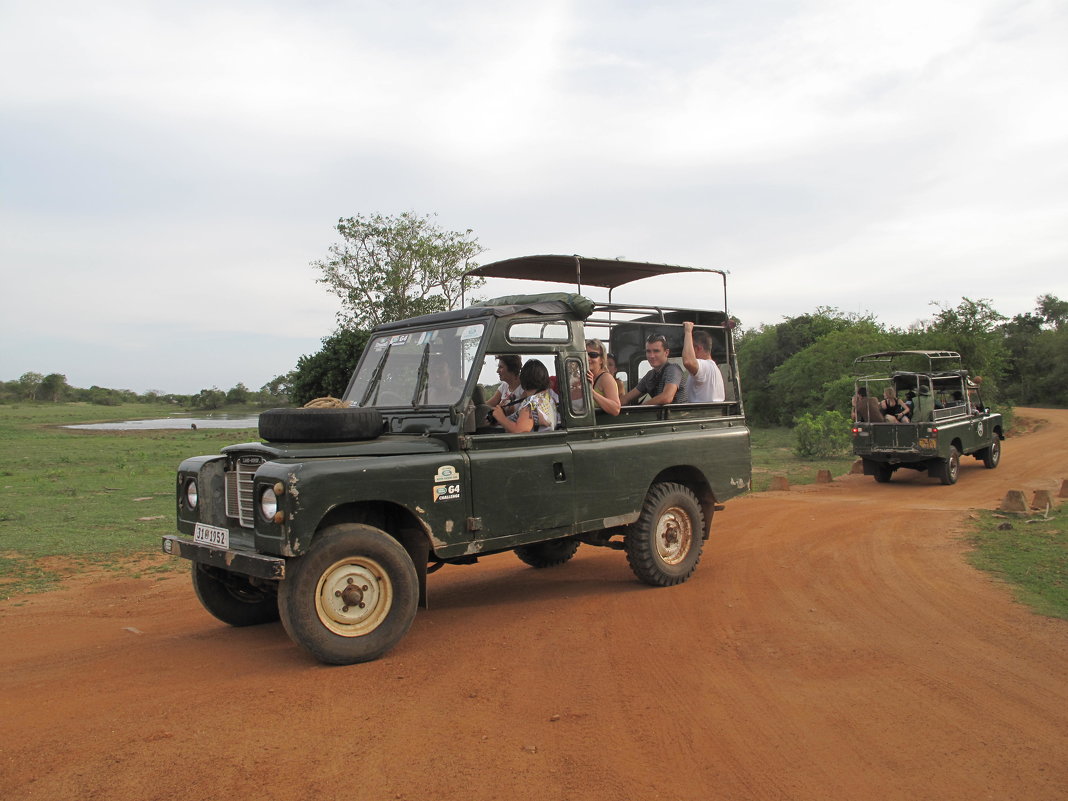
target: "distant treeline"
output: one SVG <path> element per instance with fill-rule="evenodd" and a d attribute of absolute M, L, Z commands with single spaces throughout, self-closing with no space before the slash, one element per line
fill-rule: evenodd
<path fill-rule="evenodd" d="M 989 405 L 1035 405 L 1068 406 L 1068 302 L 1046 294 L 1037 299 L 1035 312 L 1008 318 L 993 309 L 991 300 L 963 298 L 958 307 L 941 307 L 931 320 L 906 329 L 887 328 L 872 317 L 842 313 L 832 308 L 822 308 L 813 313 L 790 318 L 780 323 L 741 331 L 736 340 L 747 417 L 756 424 L 791 425 L 804 414 L 819 414 L 826 411 L 849 412 L 853 386 L 852 361 L 858 356 L 879 351 L 921 349 L 958 351 L 969 374 L 980 379 L 984 401 Z"/>
<path fill-rule="evenodd" d="M 170 393 L 154 390 L 138 393 L 128 390 L 94 386 L 83 388 L 71 386 L 64 375 L 56 373 L 45 375 L 28 371 L 17 379 L 0 382 L 0 403 L 12 403 L 21 401 L 60 402 L 82 402 L 110 406 L 126 403 L 171 403 L 181 407 L 209 410 L 225 406 L 242 405 L 281 406 L 289 403 L 291 374 L 276 377 L 255 392 L 240 382 L 226 392 L 216 387 L 201 390 L 195 394 L 187 395 Z"/>
<path fill-rule="evenodd" d="M 1068 302 L 1048 294 L 1037 298 L 1035 312 L 1007 318 L 992 307 L 992 300 L 963 298 L 957 307 L 940 307 L 930 320 L 902 330 L 881 324 L 873 316 L 851 314 L 828 308 L 750 329 L 739 326 L 736 337 L 746 414 L 757 425 L 791 425 L 804 415 L 836 410 L 848 415 L 853 388 L 852 363 L 857 356 L 878 351 L 922 349 L 958 351 L 971 376 L 980 378 L 984 400 L 990 406 L 1021 405 L 1068 406 Z M 170 402 L 187 408 L 213 409 L 229 405 L 300 405 L 318 396 L 342 396 L 368 338 L 368 332 L 348 329 L 323 338 L 321 351 L 300 358 L 294 371 L 276 377 L 255 392 L 239 383 L 227 391 L 214 387 L 192 395 L 167 394 L 159 391 L 138 392 L 94 386 L 87 389 L 71 387 L 63 375 L 27 373 L 15 380 L 0 383 L 0 402 L 31 401 L 80 401 L 106 405 L 133 402 Z"/>

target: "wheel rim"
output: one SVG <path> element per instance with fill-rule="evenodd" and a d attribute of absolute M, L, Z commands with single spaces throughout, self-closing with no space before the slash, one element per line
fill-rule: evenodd
<path fill-rule="evenodd" d="M 658 556 L 667 564 L 676 565 L 682 562 L 689 553 L 693 539 L 693 530 L 691 518 L 684 510 L 678 507 L 671 507 L 664 512 L 658 520 L 655 536 L 655 543 Z"/>
<path fill-rule="evenodd" d="M 1000 443 L 996 438 L 990 446 L 990 462 L 995 465 L 998 463 L 1000 456 Z"/>
<path fill-rule="evenodd" d="M 950 479 L 956 480 L 959 469 L 959 458 L 955 453 L 950 456 L 948 466 Z"/>
<path fill-rule="evenodd" d="M 339 636 L 350 637 L 364 636 L 375 630 L 384 620 L 390 611 L 394 596 L 392 583 L 387 573 L 377 561 L 364 557 L 349 557 L 335 563 L 321 574 L 315 593 L 316 611 L 319 619 L 326 628 Z"/>

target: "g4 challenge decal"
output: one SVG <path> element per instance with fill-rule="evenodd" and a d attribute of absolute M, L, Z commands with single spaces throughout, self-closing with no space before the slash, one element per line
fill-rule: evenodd
<path fill-rule="evenodd" d="M 461 496 L 461 486 L 459 473 L 453 465 L 445 465 L 438 468 L 434 477 L 433 498 L 434 502 L 459 500 Z"/>

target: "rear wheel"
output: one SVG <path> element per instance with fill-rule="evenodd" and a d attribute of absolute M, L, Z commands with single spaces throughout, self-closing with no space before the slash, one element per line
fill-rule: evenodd
<path fill-rule="evenodd" d="M 939 472 L 939 478 L 942 484 L 947 485 L 951 485 L 956 483 L 958 479 L 960 464 L 960 455 L 956 447 L 951 446 L 949 452 L 949 456 L 942 461 Z"/>
<path fill-rule="evenodd" d="M 882 483 L 886 483 L 891 480 L 894 470 L 889 463 L 882 462 L 876 462 L 874 465 L 874 472 L 873 474 L 876 482 Z"/>
<path fill-rule="evenodd" d="M 409 629 L 414 619 L 419 593 L 416 569 L 406 550 L 383 530 L 361 524 L 341 524 L 328 527 L 319 534 L 308 553 L 287 563 L 287 576 L 279 588 L 279 608 L 283 625 L 293 640 L 326 664 L 349 664 L 377 659 L 397 644 Z"/>
<path fill-rule="evenodd" d="M 517 557 L 526 564 L 535 568 L 547 568 L 565 563 L 573 557 L 579 546 L 580 542 L 570 539 L 561 539 L 518 547 L 514 551 Z"/>
<path fill-rule="evenodd" d="M 1001 451 L 1000 440 L 996 435 L 990 446 L 981 452 L 981 456 L 984 466 L 988 469 L 993 469 L 997 467 L 1000 461 Z"/>
<path fill-rule="evenodd" d="M 253 585 L 247 577 L 195 562 L 192 565 L 192 582 L 197 597 L 206 610 L 223 622 L 236 627 L 242 627 L 277 621 L 279 617 L 277 595 L 273 588 Z"/>
<path fill-rule="evenodd" d="M 686 581 L 694 571 L 700 559 L 703 544 L 704 524 L 702 511 L 694 494 L 685 486 L 675 483 L 658 483 L 651 488 L 645 500 L 639 519 L 627 529 L 624 539 L 624 546 L 631 569 L 641 581 L 654 586 L 673 586 Z"/>

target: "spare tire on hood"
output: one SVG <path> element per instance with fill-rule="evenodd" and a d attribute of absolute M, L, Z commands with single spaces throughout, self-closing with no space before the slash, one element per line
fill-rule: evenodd
<path fill-rule="evenodd" d="M 342 408 L 282 408 L 263 411 L 259 417 L 259 435 L 263 440 L 277 442 L 346 442 L 375 439 L 383 433 L 384 423 L 382 415 L 377 408 L 370 407 L 364 408 L 346 407 Z"/>

